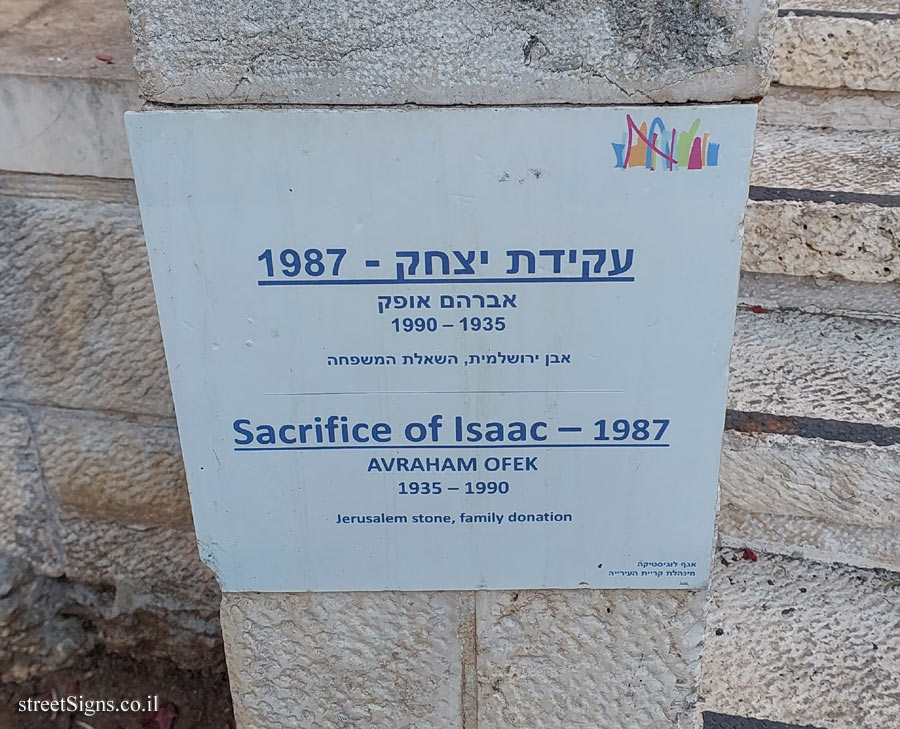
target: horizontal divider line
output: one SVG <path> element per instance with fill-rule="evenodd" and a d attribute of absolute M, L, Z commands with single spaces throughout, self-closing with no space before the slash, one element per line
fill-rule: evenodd
<path fill-rule="evenodd" d="M 363 445 L 317 446 L 235 447 L 234 452 L 284 451 L 323 450 L 397 450 L 420 449 L 483 449 L 560 448 L 661 448 L 670 447 L 669 443 L 586 443 L 582 444 L 500 444 L 496 445 L 484 444 L 413 444 L 409 445 L 399 444 L 389 444 L 373 446 Z"/>
<path fill-rule="evenodd" d="M 258 280 L 258 286 L 292 286 L 315 285 L 394 285 L 417 284 L 470 284 L 474 283 L 491 284 L 550 283 L 599 282 L 634 282 L 634 277 L 595 277 L 591 278 L 573 277 L 535 277 L 531 278 L 494 278 L 472 279 L 468 278 L 452 279 L 394 279 L 386 280 L 358 279 L 336 280 Z"/>
<path fill-rule="evenodd" d="M 597 394 L 623 393 L 621 389 L 613 390 L 474 390 L 452 391 L 388 391 L 366 392 L 298 392 L 264 393 L 265 396 L 334 396 L 351 395 L 358 396 L 411 394 L 416 395 L 432 395 L 437 394 L 460 395 L 483 394 Z"/>
<path fill-rule="evenodd" d="M 749 198 L 754 201 L 765 202 L 775 201 L 850 204 L 870 204 L 882 207 L 900 207 L 900 195 L 888 194 L 862 193 L 843 191 L 830 191 L 809 189 L 757 186 L 751 185 L 749 191 Z"/>

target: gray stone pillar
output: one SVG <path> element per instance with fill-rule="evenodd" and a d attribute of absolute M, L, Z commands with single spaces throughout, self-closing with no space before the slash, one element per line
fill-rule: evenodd
<path fill-rule="evenodd" d="M 549 0 L 468 2 L 423 0 L 342 2 L 263 0 L 128 0 L 142 97 L 153 106 L 220 107 L 242 105 L 591 105 L 753 101 L 766 91 L 775 10 L 773 0 Z M 225 593 L 221 616 L 238 723 L 241 729 L 369 727 L 431 729 L 535 729 L 569 727 L 605 729 L 693 728 L 707 598 L 704 591 L 558 591 L 403 593 Z"/>

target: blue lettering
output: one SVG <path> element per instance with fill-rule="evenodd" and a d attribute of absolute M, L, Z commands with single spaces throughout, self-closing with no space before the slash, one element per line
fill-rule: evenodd
<path fill-rule="evenodd" d="M 239 419 L 234 421 L 233 425 L 233 429 L 245 439 L 241 440 L 235 437 L 234 441 L 236 445 L 246 445 L 253 442 L 253 433 L 242 426 L 249 425 L 251 421 L 247 419 Z"/>
<path fill-rule="evenodd" d="M 263 424 L 256 427 L 257 434 L 256 439 L 259 444 L 270 445 L 276 443 L 275 429 L 272 425 Z"/>

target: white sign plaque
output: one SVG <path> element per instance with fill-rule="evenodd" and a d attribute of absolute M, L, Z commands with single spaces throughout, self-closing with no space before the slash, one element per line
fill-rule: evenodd
<path fill-rule="evenodd" d="M 717 476 L 755 106 L 171 111 L 128 114 L 127 125 L 200 549 L 226 590 L 282 591 L 543 588 L 695 588 L 706 583 L 712 546 Z"/>

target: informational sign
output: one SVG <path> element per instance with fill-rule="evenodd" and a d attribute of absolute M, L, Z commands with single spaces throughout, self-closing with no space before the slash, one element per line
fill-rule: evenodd
<path fill-rule="evenodd" d="M 171 111 L 128 114 L 127 126 L 201 554 L 230 591 L 391 590 L 538 588 L 697 588 L 707 580 L 713 535 L 718 467 L 755 106 Z"/>

